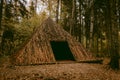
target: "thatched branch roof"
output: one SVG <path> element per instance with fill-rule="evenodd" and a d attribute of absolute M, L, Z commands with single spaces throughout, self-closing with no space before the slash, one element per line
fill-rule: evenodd
<path fill-rule="evenodd" d="M 89 54 L 83 46 L 78 42 L 67 32 L 60 26 L 53 21 L 53 20 L 49 18 L 47 19 L 42 23 L 40 27 L 36 28 L 36 30 L 34 31 L 32 36 L 31 37 L 19 51 L 13 55 L 14 64 L 19 65 L 36 64 L 44 63 L 49 62 L 56 62 L 52 49 L 50 43 L 50 41 L 67 41 L 70 49 L 76 61 L 91 59 L 92 58 L 91 54 Z"/>

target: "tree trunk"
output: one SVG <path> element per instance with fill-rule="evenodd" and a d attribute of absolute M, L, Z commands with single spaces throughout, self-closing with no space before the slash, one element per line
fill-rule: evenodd
<path fill-rule="evenodd" d="M 79 28 L 79 34 L 78 32 L 79 38 L 79 42 L 81 43 L 82 36 L 81 35 L 81 24 L 82 26 L 81 21 L 81 4 L 80 0 L 79 1 L 79 26 L 78 24 Z"/>
<path fill-rule="evenodd" d="M 112 1 L 109 3 L 113 3 L 109 6 L 111 6 L 111 14 L 112 20 L 111 18 L 112 26 L 112 35 L 111 33 L 112 37 L 112 45 L 111 49 L 112 51 L 110 64 L 111 68 L 115 69 L 119 69 L 119 49 L 118 45 L 119 47 L 118 34 L 118 30 L 117 19 L 116 15 L 117 17 L 116 3 L 117 2 L 113 0 L 109 0 Z"/>
<path fill-rule="evenodd" d="M 2 53 L 1 54 L 2 50 L 1 48 L 2 46 L 1 47 L 2 41 L 2 36 L 3 32 L 2 27 L 2 19 L 3 13 L 2 15 L 3 11 L 3 0 L 1 0 L 0 3 L 0 56 Z"/>
<path fill-rule="evenodd" d="M 3 6 L 3 0 L 1 0 L 0 7 L 0 30 L 2 27 L 2 18 Z"/>
<path fill-rule="evenodd" d="M 93 33 L 94 23 L 94 10 L 92 6 L 91 15 L 91 19 L 90 17 L 91 21 L 90 24 L 91 22 L 90 27 L 90 37 L 89 46 L 89 50 L 91 50 L 92 46 L 93 37 Z"/>
<path fill-rule="evenodd" d="M 35 14 L 37 11 L 37 6 L 38 0 L 35 0 Z"/>
<path fill-rule="evenodd" d="M 75 3 L 76 5 L 75 0 L 72 0 L 72 14 L 70 24 L 70 35 L 71 33 L 73 36 L 73 31 L 74 23 L 75 11 Z"/>
<path fill-rule="evenodd" d="M 111 36 L 112 32 L 110 31 L 112 31 L 111 26 L 111 16 L 110 7 L 109 0 L 107 0 L 106 3 L 106 7 L 107 7 L 105 11 L 105 16 L 104 14 L 105 18 L 106 31 L 107 45 L 107 52 L 110 56 L 111 52 L 110 50 L 112 49 L 110 49 L 111 45 Z"/>
<path fill-rule="evenodd" d="M 56 23 L 58 23 L 59 13 L 60 1 L 61 0 L 58 0 L 57 3 L 56 14 Z"/>

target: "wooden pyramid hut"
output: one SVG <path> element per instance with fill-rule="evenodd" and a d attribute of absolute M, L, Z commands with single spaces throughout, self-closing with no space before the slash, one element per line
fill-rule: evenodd
<path fill-rule="evenodd" d="M 42 23 L 40 27 L 36 28 L 36 29 L 30 39 L 28 39 L 27 43 L 25 43 L 24 47 L 23 47 L 16 53 L 12 56 L 13 60 L 13 63 L 16 65 L 25 65 L 34 64 L 49 63 L 56 62 L 60 60 L 70 60 L 79 61 L 88 60 L 92 58 L 91 54 L 87 53 L 86 49 L 78 42 L 67 32 L 60 26 L 53 21 L 52 19 L 48 18 Z"/>

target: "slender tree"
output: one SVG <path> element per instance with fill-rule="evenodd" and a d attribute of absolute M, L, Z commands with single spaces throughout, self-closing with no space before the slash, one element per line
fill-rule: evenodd
<path fill-rule="evenodd" d="M 0 3 L 0 56 L 2 51 L 1 49 L 2 37 L 2 19 L 3 13 L 2 15 L 3 11 L 3 0 L 1 0 Z"/>
<path fill-rule="evenodd" d="M 94 23 L 94 2 L 92 2 L 91 6 L 91 10 L 90 23 L 90 29 L 89 33 L 90 31 L 89 36 L 90 34 L 89 39 L 90 37 L 89 42 L 89 48 L 87 49 L 91 50 L 93 41 L 93 35 Z"/>
<path fill-rule="evenodd" d="M 0 3 L 0 28 L 1 30 L 2 26 L 1 22 L 2 24 L 2 19 L 3 13 L 2 15 L 3 9 L 3 0 L 1 0 Z"/>
<path fill-rule="evenodd" d="M 60 0 L 57 0 L 57 4 L 56 13 L 56 23 L 58 23 L 59 13 L 60 4 Z"/>
<path fill-rule="evenodd" d="M 73 34 L 73 30 L 75 22 L 74 23 L 75 15 L 75 7 L 76 1 L 74 0 L 72 0 L 72 14 L 70 24 L 70 34 Z"/>

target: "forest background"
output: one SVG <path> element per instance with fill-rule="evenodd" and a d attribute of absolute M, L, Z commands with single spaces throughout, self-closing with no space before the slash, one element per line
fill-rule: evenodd
<path fill-rule="evenodd" d="M 101 57 L 110 57 L 111 59 L 110 65 L 113 68 L 119 67 L 114 65 L 118 64 L 118 63 L 120 48 L 119 50 L 120 34 L 120 0 L 1 0 L 0 3 L 0 55 L 1 57 L 6 56 L 8 56 L 15 53 L 20 47 L 30 36 L 36 27 L 40 26 L 40 25 L 45 18 L 49 16 L 55 21 L 59 24 L 77 40 L 83 45 L 86 49 L 94 54 L 94 56 Z"/>

